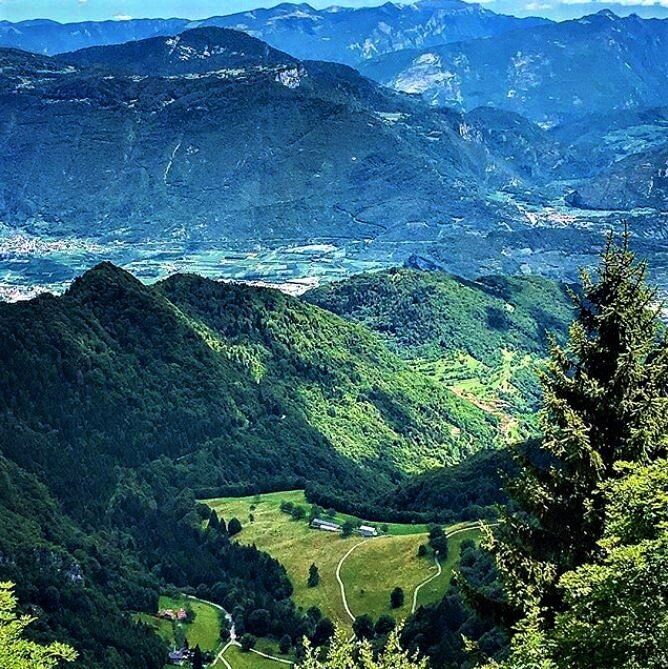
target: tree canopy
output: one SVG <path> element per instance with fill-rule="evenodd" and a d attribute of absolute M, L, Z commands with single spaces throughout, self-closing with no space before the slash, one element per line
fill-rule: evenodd
<path fill-rule="evenodd" d="M 665 456 L 668 443 L 668 351 L 655 291 L 646 284 L 647 265 L 634 259 L 627 233 L 620 247 L 608 240 L 596 278 L 583 274 L 583 293 L 577 298 L 578 314 L 565 347 L 555 346 L 543 380 L 544 398 L 541 420 L 543 435 L 536 451 L 522 451 L 520 475 L 508 486 L 513 503 L 490 542 L 507 598 L 513 610 L 506 619 L 514 634 L 508 659 L 487 667 L 554 669 L 657 669 L 668 665 L 668 481 Z"/>
<path fill-rule="evenodd" d="M 17 601 L 13 591 L 13 584 L 4 581 L 0 585 L 0 668 L 5 669 L 53 669 L 63 662 L 73 661 L 77 655 L 73 649 L 65 644 L 55 642 L 47 645 L 41 645 L 23 637 L 26 628 L 37 619 L 31 616 L 20 616 L 17 612 Z"/>

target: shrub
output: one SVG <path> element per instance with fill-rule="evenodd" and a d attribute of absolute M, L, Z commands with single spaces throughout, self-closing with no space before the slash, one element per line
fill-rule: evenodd
<path fill-rule="evenodd" d="M 245 633 L 240 639 L 240 645 L 243 652 L 248 652 L 256 646 L 257 640 L 255 636 L 249 633 Z"/>

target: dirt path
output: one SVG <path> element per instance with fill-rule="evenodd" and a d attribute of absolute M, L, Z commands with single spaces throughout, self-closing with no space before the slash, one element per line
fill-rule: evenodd
<path fill-rule="evenodd" d="M 337 566 L 336 571 L 336 578 L 339 584 L 343 606 L 350 619 L 354 622 L 355 617 L 350 608 L 348 603 L 344 584 L 340 574 L 341 568 L 346 559 L 352 554 L 354 550 L 365 543 L 363 540 L 350 548 L 348 552 L 342 557 Z"/>
<path fill-rule="evenodd" d="M 425 586 L 435 579 L 440 576 L 442 572 L 442 568 L 437 556 L 435 556 L 434 559 L 437 571 L 437 572 L 420 583 L 416 587 L 413 594 L 413 599 L 412 603 L 411 614 L 414 614 L 417 608 L 417 601 L 419 592 L 422 587 Z"/>
<path fill-rule="evenodd" d="M 233 669 L 228 660 L 224 657 L 224 653 L 232 646 L 241 647 L 241 644 L 235 640 L 230 640 L 219 652 L 214 661 L 214 665 L 220 661 L 225 665 L 226 669 Z M 255 649 L 250 649 L 250 652 L 269 660 L 292 666 L 294 663 L 289 660 L 271 655 Z"/>
<path fill-rule="evenodd" d="M 413 598 L 411 610 L 411 614 L 415 614 L 417 607 L 417 601 L 420 590 L 442 574 L 442 568 L 437 555 L 434 558 L 437 572 L 426 579 L 416 586 L 413 594 Z M 446 533 L 446 537 L 449 538 L 459 533 L 473 529 L 478 528 L 480 524 L 478 524 L 461 527 Z"/>

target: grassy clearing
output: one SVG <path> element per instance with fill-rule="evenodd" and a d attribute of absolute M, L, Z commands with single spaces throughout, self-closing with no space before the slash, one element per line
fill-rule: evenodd
<path fill-rule="evenodd" d="M 234 669 L 289 669 L 289 665 L 262 657 L 254 653 L 244 652 L 236 646 L 231 646 L 225 652 L 224 657 Z M 212 665 L 212 669 L 225 669 L 225 665 L 220 661 Z"/>
<path fill-rule="evenodd" d="M 227 521 L 237 516 L 244 528 L 236 540 L 254 545 L 270 554 L 283 564 L 294 587 L 294 601 L 304 609 L 317 605 L 324 614 L 345 627 L 350 627 L 350 620 L 345 611 L 335 573 L 340 560 L 354 546 L 363 540 L 358 536 L 344 538 L 339 535 L 309 529 L 308 519 L 296 521 L 280 510 L 281 500 L 303 505 L 308 512 L 310 505 L 305 499 L 303 491 L 289 491 L 239 498 L 224 498 L 206 501 Z M 341 572 L 351 610 L 356 614 L 368 613 L 375 618 L 387 612 L 402 620 L 410 612 L 414 587 L 434 574 L 434 563 L 429 557 L 417 558 L 418 545 L 427 541 L 426 526 L 393 524 L 388 524 L 388 535 L 364 541 L 343 564 Z M 453 563 L 448 562 L 444 567 L 444 575 L 419 594 L 421 600 L 430 601 L 445 593 Z M 403 608 L 391 611 L 389 600 L 390 592 L 397 584 L 405 590 L 405 602 Z M 320 584 L 314 588 L 307 587 L 308 569 L 313 562 L 317 565 L 320 573 Z M 460 549 L 452 540 L 452 562 L 456 560 Z M 352 517 L 338 512 L 335 519 L 339 524 Z M 249 514 L 253 514 L 254 522 L 249 522 Z"/>
<path fill-rule="evenodd" d="M 324 532 L 311 530 L 308 526 L 308 520 L 295 521 L 279 509 L 280 502 L 284 500 L 307 505 L 302 491 L 262 495 L 259 502 L 253 497 L 220 499 L 207 502 L 227 521 L 234 516 L 239 518 L 244 528 L 238 537 L 239 541 L 249 544 L 254 544 L 260 549 L 269 553 L 283 564 L 294 587 L 294 601 L 305 610 L 311 606 L 318 606 L 326 616 L 342 623 L 347 621 L 335 576 L 336 567 L 341 557 L 361 539 L 355 536 L 347 538 Z M 313 562 L 319 567 L 320 583 L 316 588 L 307 588 L 308 568 Z M 250 523 L 248 519 L 249 513 L 253 514 L 254 522 Z"/>
<path fill-rule="evenodd" d="M 180 646 L 186 637 L 191 648 L 197 645 L 203 650 L 213 651 L 220 645 L 221 613 L 218 609 L 207 602 L 183 596 L 173 597 L 161 596 L 159 600 L 159 609 L 176 609 L 181 608 L 192 609 L 195 615 L 193 623 L 184 623 L 166 620 L 144 613 L 137 614 L 136 619 L 150 625 L 163 640 L 172 647 Z"/>
<path fill-rule="evenodd" d="M 409 534 L 401 536 L 379 538 L 365 543 L 357 549 L 345 562 L 341 570 L 341 577 L 345 584 L 349 605 L 355 616 L 367 612 L 375 619 L 387 612 L 398 620 L 402 620 L 410 613 L 413 591 L 418 584 L 428 578 L 432 574 L 433 561 L 429 557 L 417 558 L 418 545 L 428 542 L 426 535 Z M 397 586 L 401 587 L 405 595 L 404 606 L 395 610 L 390 607 L 390 591 Z"/>

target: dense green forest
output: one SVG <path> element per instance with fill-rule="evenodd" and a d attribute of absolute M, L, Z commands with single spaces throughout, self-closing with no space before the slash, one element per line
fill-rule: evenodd
<path fill-rule="evenodd" d="M 477 405 L 429 365 L 465 354 L 491 370 L 507 363 L 498 348 L 532 358 L 523 373 L 531 379 L 534 363 L 547 353 L 548 329 L 563 333 L 570 309 L 563 286 L 541 280 L 492 278 L 470 283 L 442 273 L 398 269 L 317 290 L 302 301 L 270 289 L 219 283 L 185 274 L 148 287 L 109 263 L 87 272 L 61 297 L 45 295 L 26 303 L 0 305 L 0 359 L 5 381 L 0 388 L 0 469 L 7 484 L 0 493 L 0 578 L 16 581 L 19 603 L 42 613 L 30 634 L 42 641 L 57 639 L 71 643 L 79 652 L 78 665 L 89 669 L 161 667 L 165 648 L 147 629 L 132 622 L 132 611 L 154 611 L 160 590 L 175 587 L 219 603 L 232 612 L 239 628 L 252 632 L 257 609 L 267 610 L 275 622 L 269 633 L 298 640 L 310 625 L 290 601 L 291 586 L 282 567 L 262 552 L 230 541 L 224 529 L 203 529 L 206 519 L 196 499 L 221 494 L 241 494 L 304 486 L 311 501 L 372 519 L 422 522 L 494 517 L 505 499 L 501 477 L 518 472 L 506 451 L 489 450 L 506 442 L 499 436 L 502 414 L 485 405 Z M 493 645 L 506 637 L 497 625 L 479 620 L 467 607 L 460 590 L 453 590 L 447 605 L 461 611 L 460 625 L 450 624 L 454 654 L 461 653 L 461 632 L 473 624 L 481 632 L 473 636 Z M 446 604 L 419 612 L 407 627 L 412 647 L 423 649 Z M 483 583 L 496 576 L 474 547 L 466 546 L 463 568 Z M 372 317 L 362 302 L 374 291 L 377 313 Z M 340 294 L 346 293 L 345 309 L 336 306 Z M 397 328 L 387 327 L 394 308 Z"/>
<path fill-rule="evenodd" d="M 529 435 L 535 431 L 535 416 L 540 396 L 538 372 L 552 341 L 562 341 L 574 312 L 571 287 L 539 277 L 512 277 L 490 276 L 471 281 L 440 271 L 421 271 L 405 267 L 369 274 L 363 274 L 309 291 L 304 299 L 373 330 L 402 358 L 439 383 L 451 387 L 498 419 L 518 421 Z M 330 491 L 323 492 L 317 485 L 311 486 L 310 495 L 324 505 L 335 505 L 368 518 L 448 522 L 453 520 L 495 516 L 498 505 L 507 501 L 502 489 L 502 475 L 514 470 L 508 451 L 474 453 L 453 467 L 439 468 L 401 482 L 395 489 L 363 502 L 340 499 Z"/>
<path fill-rule="evenodd" d="M 383 515 L 390 510 L 389 495 L 400 485 L 396 512 L 414 518 L 425 509 L 448 518 L 461 514 L 464 493 L 472 513 L 499 500 L 496 473 L 485 469 L 493 482 L 473 488 L 448 476 L 449 499 L 427 501 L 410 488 L 413 475 L 460 461 L 497 443 L 497 418 L 418 370 L 364 325 L 352 323 L 326 310 L 272 290 L 218 283 L 191 276 L 177 276 L 149 288 L 113 265 L 103 264 L 83 275 L 62 298 L 45 295 L 26 303 L 0 305 L 0 360 L 4 378 L 0 391 L 0 444 L 4 485 L 0 494 L 0 577 L 16 581 L 20 605 L 43 611 L 32 635 L 71 642 L 79 652 L 78 664 L 87 668 L 160 667 L 165 649 L 148 631 L 131 622 L 132 610 L 154 610 L 160 589 L 171 586 L 195 592 L 232 610 L 240 627 L 252 627 L 252 612 L 264 608 L 278 621 L 274 634 L 299 638 L 306 624 L 290 602 L 291 587 L 282 568 L 262 552 L 230 542 L 225 533 L 203 530 L 195 499 L 221 491 L 265 490 L 306 484 L 316 494 L 354 505 L 374 499 L 374 508 Z"/>
<path fill-rule="evenodd" d="M 565 285 L 539 277 L 485 277 L 472 281 L 439 271 L 422 271 L 398 267 L 388 271 L 361 275 L 309 291 L 305 296 L 306 300 L 356 322 L 362 323 L 380 335 L 394 351 L 406 359 L 436 359 L 448 354 L 463 352 L 486 364 L 497 363 L 504 348 L 545 356 L 549 345 L 549 336 L 563 333 L 573 314 L 572 303 Z"/>

